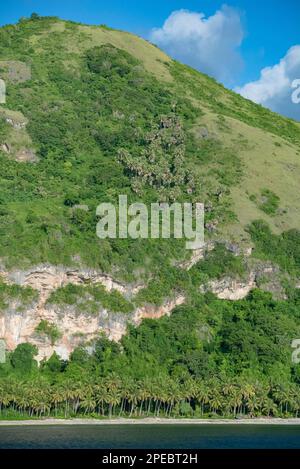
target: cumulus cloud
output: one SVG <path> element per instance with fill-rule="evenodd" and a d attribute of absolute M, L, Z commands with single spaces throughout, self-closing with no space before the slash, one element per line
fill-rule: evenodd
<path fill-rule="evenodd" d="M 238 50 L 244 36 L 240 13 L 235 9 L 225 5 L 213 15 L 207 18 L 203 13 L 192 12 L 187 10 L 174 11 L 167 19 L 161 28 L 153 29 L 150 35 L 150 40 L 166 51 L 172 57 L 216 78 L 218 80 L 230 84 L 231 80 L 241 70 L 243 63 L 241 56 Z"/>
<path fill-rule="evenodd" d="M 260 78 L 256 81 L 248 83 L 242 87 L 234 89 L 243 96 L 272 110 L 281 114 L 291 117 L 300 121 L 300 102 L 297 103 L 300 94 L 299 90 L 300 86 L 300 55 L 300 44 L 290 48 L 285 56 L 281 59 L 279 63 L 271 67 L 264 68 L 261 72 Z"/>

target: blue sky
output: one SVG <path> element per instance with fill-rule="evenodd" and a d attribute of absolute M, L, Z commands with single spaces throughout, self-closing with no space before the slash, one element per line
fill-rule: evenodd
<path fill-rule="evenodd" d="M 289 76 L 289 80 L 300 78 L 300 62 L 298 67 L 297 57 L 300 53 L 300 0 L 193 0 L 189 1 L 173 0 L 168 1 L 146 0 L 112 0 L 108 1 L 96 0 L 16 0 L 1 3 L 0 24 L 14 23 L 22 16 L 28 16 L 34 11 L 42 15 L 54 15 L 89 24 L 99 24 L 104 23 L 115 28 L 127 30 L 156 42 L 159 46 L 178 59 L 214 76 L 228 87 L 235 88 L 241 93 L 254 100 L 285 114 L 293 114 L 296 108 L 286 109 L 280 102 L 287 97 L 287 90 L 268 88 L 265 94 L 266 78 L 261 76 L 261 71 L 266 67 L 276 67 L 282 58 L 286 61 L 280 67 L 289 70 L 285 72 Z M 217 34 L 208 40 L 204 40 L 201 30 L 208 18 L 212 19 L 209 33 Z M 271 69 L 271 80 L 276 81 L 283 70 Z M 193 22 L 195 26 L 189 30 L 188 39 L 185 33 L 181 34 L 181 26 L 188 29 Z M 179 14 L 169 17 L 180 10 L 188 10 L 190 15 Z M 292 50 L 293 54 L 287 55 L 291 47 L 298 45 L 299 49 Z M 153 28 L 158 28 L 159 32 L 153 33 Z M 294 117 L 300 112 L 300 104 Z M 165 28 L 162 26 L 170 19 Z M 211 49 L 213 42 L 216 47 Z M 224 3 L 229 7 L 224 9 Z M 299 76 L 291 76 L 298 73 Z"/>

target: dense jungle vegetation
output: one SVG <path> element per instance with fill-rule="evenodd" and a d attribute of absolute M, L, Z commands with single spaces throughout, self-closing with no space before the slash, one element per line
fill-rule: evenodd
<path fill-rule="evenodd" d="M 109 341 L 105 336 L 99 337 L 92 354 L 80 347 L 74 350 L 69 361 L 62 361 L 55 352 L 51 358 L 42 362 L 39 367 L 34 359 L 37 349 L 31 344 L 21 344 L 9 356 L 6 364 L 0 365 L 0 401 L 2 418 L 17 418 L 51 416 L 129 416 L 136 417 L 154 415 L 176 417 L 259 416 L 298 416 L 300 408 L 300 378 L 299 365 L 291 363 L 291 341 L 300 334 L 299 292 L 288 301 L 274 301 L 270 294 L 254 290 L 247 299 L 235 302 L 218 300 L 211 294 L 201 295 L 193 307 L 187 305 L 177 308 L 170 318 L 165 317 L 158 320 L 144 320 L 141 326 L 131 329 L 119 344 Z"/>

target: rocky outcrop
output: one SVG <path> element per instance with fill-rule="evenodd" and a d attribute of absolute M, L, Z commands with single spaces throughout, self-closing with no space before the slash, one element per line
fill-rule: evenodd
<path fill-rule="evenodd" d="M 251 272 L 248 278 L 244 281 L 227 277 L 209 282 L 206 287 L 201 287 L 202 291 L 209 290 L 213 292 L 219 299 L 231 300 L 234 301 L 242 299 L 246 297 L 252 289 L 256 288 L 255 273 Z"/>
<path fill-rule="evenodd" d="M 6 116 L 5 121 L 15 129 L 18 130 L 20 130 L 25 128 L 27 123 L 26 121 L 22 121 L 16 120 L 10 117 L 7 117 Z"/>
<path fill-rule="evenodd" d="M 0 269 L 0 275 L 10 283 L 15 283 L 22 286 L 28 286 L 39 291 L 40 297 L 43 300 L 47 300 L 52 291 L 70 284 L 80 285 L 81 284 L 95 284 L 97 283 L 103 285 L 108 292 L 114 289 L 125 295 L 130 296 L 137 293 L 144 285 L 126 285 L 114 280 L 111 276 L 104 274 L 92 269 L 73 269 L 60 266 L 54 266 L 45 264 L 45 265 L 36 266 L 34 269 L 24 270 L 16 270 L 8 272 L 2 271 Z"/>
<path fill-rule="evenodd" d="M 179 267 L 185 270 L 189 270 L 196 264 L 205 257 L 206 254 L 214 249 L 215 245 L 214 241 L 209 241 L 202 247 L 198 249 L 193 250 L 191 254 L 190 258 L 177 264 L 178 266 Z"/>
<path fill-rule="evenodd" d="M 87 314 L 83 312 L 79 312 L 75 306 L 60 306 L 47 303 L 48 298 L 53 291 L 68 284 L 88 284 L 93 283 L 102 284 L 107 291 L 116 290 L 128 297 L 134 296 L 143 285 L 126 285 L 116 281 L 109 276 L 93 270 L 68 269 L 61 267 L 42 265 L 32 270 L 24 271 L 20 270 L 9 272 L 1 271 L 0 276 L 7 282 L 33 288 L 39 292 L 38 300 L 25 308 L 20 301 L 10 301 L 8 306 L 0 315 L 0 338 L 4 339 L 8 350 L 13 350 L 19 343 L 28 342 L 37 345 L 39 352 L 37 358 L 40 362 L 44 357 L 48 358 L 55 350 L 62 358 L 67 359 L 73 349 L 80 344 L 92 343 L 102 331 L 112 340 L 119 341 L 126 332 L 128 324 L 139 325 L 144 318 L 158 318 L 164 315 L 169 315 L 174 308 L 184 302 L 185 298 L 180 295 L 176 298 L 167 300 L 160 308 L 153 305 L 147 305 L 138 308 L 131 314 L 113 313 L 100 306 L 96 314 Z M 53 344 L 47 336 L 37 334 L 36 329 L 42 319 L 56 326 L 62 336 Z"/>
<path fill-rule="evenodd" d="M 270 262 L 261 262 L 257 264 L 255 272 L 256 274 L 256 283 L 257 287 L 263 290 L 271 293 L 274 299 L 279 300 L 286 300 L 287 296 L 282 284 L 283 277 L 278 266 L 275 265 Z M 291 280 L 286 273 L 284 277 L 290 284 Z"/>
<path fill-rule="evenodd" d="M 169 316 L 174 308 L 181 305 L 185 302 L 185 295 L 179 295 L 175 298 L 167 301 L 162 305 L 158 307 L 153 305 L 149 305 L 143 306 L 137 309 L 134 313 L 132 319 L 133 323 L 136 325 L 140 324 L 143 319 L 147 318 L 154 319 L 158 319 L 163 316 L 167 315 Z"/>
<path fill-rule="evenodd" d="M 23 149 L 18 150 L 16 153 L 15 157 L 16 161 L 20 162 L 33 163 L 38 161 L 38 157 L 36 155 L 35 151 L 31 149 L 21 148 Z"/>
<path fill-rule="evenodd" d="M 286 299 L 286 295 L 282 285 L 280 274 L 280 269 L 275 265 L 270 262 L 257 262 L 248 272 L 244 279 L 227 276 L 220 279 L 210 281 L 205 285 L 200 286 L 200 291 L 205 292 L 210 291 L 216 295 L 220 299 L 236 301 L 243 299 L 249 294 L 251 290 L 258 288 L 271 293 L 275 299 Z"/>
<path fill-rule="evenodd" d="M 165 302 L 162 306 L 158 307 L 151 305 L 138 308 L 131 314 L 117 313 L 113 313 L 101 307 L 96 314 L 78 313 L 75 308 L 70 306 L 62 308 L 54 305 L 50 307 L 40 302 L 26 309 L 20 310 L 20 304 L 15 303 L 11 303 L 6 311 L 0 315 L 0 338 L 4 339 L 8 350 L 12 350 L 19 344 L 25 342 L 29 342 L 36 345 L 39 351 L 37 358 L 38 362 L 45 358 L 49 358 L 55 350 L 63 359 L 67 359 L 74 348 L 82 344 L 87 345 L 89 342 L 91 345 L 101 332 L 105 333 L 110 340 L 118 341 L 126 334 L 128 324 L 139 325 L 143 319 L 148 318 L 156 319 L 165 315 L 169 315 L 176 306 L 182 304 L 185 299 L 182 295 L 180 297 Z M 61 337 L 53 344 L 47 336 L 37 334 L 36 329 L 41 320 L 45 320 L 51 324 L 55 325 L 61 333 Z"/>
<path fill-rule="evenodd" d="M 12 350 L 20 343 L 29 342 L 38 346 L 38 361 L 51 356 L 54 351 L 59 354 L 62 358 L 67 359 L 74 348 L 82 344 L 92 347 L 95 340 L 102 331 L 112 340 L 119 341 L 127 331 L 128 324 L 139 325 L 144 318 L 157 319 L 165 315 L 170 315 L 174 308 L 184 303 L 185 299 L 184 294 L 168 299 L 160 307 L 149 304 L 137 308 L 131 313 L 113 313 L 99 305 L 98 311 L 91 313 L 83 312 L 74 305 L 56 305 L 48 302 L 51 293 L 56 290 L 69 284 L 79 285 L 100 284 L 108 291 L 116 290 L 127 298 L 131 300 L 144 285 L 138 284 L 124 284 L 115 280 L 110 276 L 92 269 L 68 268 L 61 266 L 54 266 L 44 264 L 29 270 L 16 270 L 8 272 L 0 268 L 0 278 L 7 283 L 30 287 L 38 292 L 38 299 L 25 307 L 20 300 L 8 300 L 5 311 L 0 312 L 0 339 L 5 340 L 7 349 Z M 244 279 L 226 277 L 208 282 L 205 286 L 199 287 L 202 292 L 211 291 L 220 299 L 236 301 L 245 298 L 251 290 L 264 283 L 267 290 L 272 291 L 271 286 L 279 291 L 278 279 L 279 269 L 270 263 L 257 262 L 248 272 Z M 48 336 L 36 332 L 36 328 L 42 320 L 56 327 L 60 331 L 60 336 L 53 344 Z M 209 244 L 203 249 L 194 252 L 192 256 L 182 267 L 188 269 L 197 262 L 204 257 L 206 251 L 213 249 L 213 244 Z"/>
<path fill-rule="evenodd" d="M 8 154 L 11 153 L 11 148 L 10 144 L 9 144 L 5 142 L 3 143 L 2 143 L 0 147 L 2 151 Z"/>
<path fill-rule="evenodd" d="M 0 142 L 0 150 L 9 155 L 13 159 L 21 163 L 34 163 L 39 161 L 39 160 L 30 137 L 26 130 L 26 127 L 28 123 L 28 119 L 20 112 L 9 110 L 9 109 L 0 107 L 0 115 L 5 121 L 8 124 L 12 127 L 6 137 L 7 141 Z"/>

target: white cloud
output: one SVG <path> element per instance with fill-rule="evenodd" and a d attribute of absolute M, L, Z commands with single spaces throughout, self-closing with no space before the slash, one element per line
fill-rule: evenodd
<path fill-rule="evenodd" d="M 151 31 L 150 40 L 166 51 L 171 56 L 178 60 L 214 77 L 228 86 L 232 85 L 243 65 L 243 61 L 239 49 L 244 37 L 244 33 L 241 20 L 241 16 L 238 10 L 225 5 L 213 15 L 208 17 L 201 13 L 184 10 L 174 11 L 166 20 L 161 28 L 156 28 Z M 285 56 L 276 65 L 262 69 L 260 78 L 241 87 L 235 88 L 236 92 L 249 99 L 281 114 L 300 120 L 300 103 L 296 104 L 292 100 L 292 91 L 296 97 L 300 97 L 299 84 L 296 90 L 292 88 L 292 84 L 295 80 L 300 79 L 300 44 L 290 48 Z"/>
<path fill-rule="evenodd" d="M 290 48 L 285 56 L 281 59 L 279 63 L 271 67 L 264 68 L 261 72 L 260 78 L 256 81 L 251 82 L 235 90 L 243 96 L 272 110 L 281 114 L 300 120 L 300 103 L 296 103 L 292 101 L 292 93 L 295 97 L 298 91 L 291 86 L 295 80 L 300 79 L 300 44 Z M 298 87 L 297 82 L 293 85 Z"/>
<path fill-rule="evenodd" d="M 238 49 L 243 39 L 244 35 L 239 12 L 235 9 L 225 5 L 212 16 L 206 18 L 204 14 L 185 10 L 174 11 L 167 19 L 162 27 L 157 29 L 153 29 L 150 36 L 151 41 L 159 46 L 174 58 L 216 78 L 220 81 L 230 83 L 232 79 L 236 74 L 242 68 L 243 62 Z"/>

